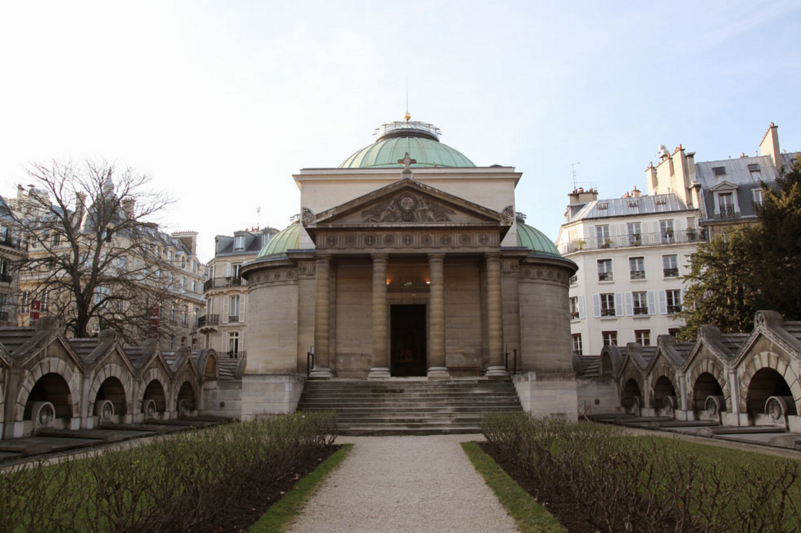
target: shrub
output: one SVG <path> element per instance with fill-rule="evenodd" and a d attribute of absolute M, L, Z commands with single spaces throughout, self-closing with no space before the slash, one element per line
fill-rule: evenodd
<path fill-rule="evenodd" d="M 336 415 L 330 411 L 277 416 L 266 420 L 233 424 L 161 438 L 152 442 L 120 451 L 103 451 L 89 458 L 68 460 L 50 467 L 43 462 L 17 466 L 0 475 L 0 533 L 56 533 L 77 531 L 126 533 L 133 532 L 193 531 L 200 525 L 215 519 L 237 502 L 257 499 L 264 488 L 290 474 L 297 465 L 333 442 L 337 435 Z"/>
<path fill-rule="evenodd" d="M 525 413 L 487 414 L 482 421 L 482 430 L 494 453 L 513 465 L 520 475 L 534 482 L 541 492 L 581 502 L 592 525 L 605 532 L 636 531 L 659 532 L 786 532 L 801 531 L 801 470 L 797 461 L 778 460 L 762 463 L 729 464 L 717 459 L 708 460 L 683 450 L 675 440 L 625 437 L 621 429 L 597 424 L 579 424 L 552 418 L 536 418 Z"/>

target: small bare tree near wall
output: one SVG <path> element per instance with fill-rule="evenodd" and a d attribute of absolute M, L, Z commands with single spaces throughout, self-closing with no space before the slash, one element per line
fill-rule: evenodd
<path fill-rule="evenodd" d="M 151 178 L 128 168 L 118 168 L 108 163 L 87 161 L 81 164 L 54 161 L 47 164 L 31 164 L 28 173 L 33 182 L 26 196 L 17 203 L 14 214 L 18 229 L 28 242 L 28 255 L 19 265 L 22 286 L 32 287 L 31 298 L 47 304 L 47 313 L 64 315 L 67 330 L 77 337 L 88 337 L 92 328 L 111 328 L 121 332 L 127 342 L 137 342 L 152 333 L 150 310 L 157 308 L 166 309 L 172 306 L 178 271 L 162 250 L 170 244 L 151 219 L 171 203 L 166 194 L 150 190 Z M 170 328 L 166 320 L 161 320 L 161 327 Z"/>

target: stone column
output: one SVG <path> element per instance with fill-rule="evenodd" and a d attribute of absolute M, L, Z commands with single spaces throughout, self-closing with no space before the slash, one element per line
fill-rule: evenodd
<path fill-rule="evenodd" d="M 501 263 L 499 254 L 487 254 L 486 258 L 487 272 L 487 309 L 488 331 L 489 365 L 486 373 L 486 377 L 503 377 L 508 375 L 504 364 L 503 343 L 503 333 L 501 297 Z"/>
<path fill-rule="evenodd" d="M 444 291 L 444 254 L 429 254 L 430 276 L 430 293 L 428 310 L 429 320 L 429 360 L 428 379 L 449 379 L 449 374 L 446 365 L 445 338 Z"/>
<path fill-rule="evenodd" d="M 330 339 L 330 257 L 318 256 L 316 260 L 316 294 L 315 298 L 314 367 L 309 377 L 315 379 L 329 379 L 333 377 L 330 367 L 329 359 Z"/>
<path fill-rule="evenodd" d="M 389 365 L 387 349 L 388 343 L 387 312 L 387 266 L 388 256 L 384 254 L 372 254 L 373 264 L 372 301 L 372 327 L 373 331 L 372 346 L 372 367 L 367 379 L 386 379 L 390 377 Z"/>

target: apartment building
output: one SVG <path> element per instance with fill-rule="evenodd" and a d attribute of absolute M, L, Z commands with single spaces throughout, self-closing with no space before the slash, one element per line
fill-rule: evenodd
<path fill-rule="evenodd" d="M 623 345 L 636 341 L 644 346 L 656 345 L 657 335 L 673 334 L 684 323 L 676 316 L 681 310 L 683 285 L 681 277 L 688 272 L 689 258 L 699 241 L 706 237 L 697 227 L 697 210 L 689 206 L 675 193 L 645 196 L 635 189 L 621 198 L 599 199 L 597 191 L 578 189 L 570 193 L 565 222 L 560 229 L 557 246 L 561 254 L 579 265 L 578 273 L 570 280 L 570 304 L 573 353 L 577 355 L 597 355 L 605 345 Z"/>
<path fill-rule="evenodd" d="M 256 228 L 238 231 L 231 236 L 219 235 L 215 237 L 215 255 L 206 268 L 208 276 L 204 283 L 203 292 L 205 300 L 205 315 L 198 317 L 198 330 L 204 338 L 206 347 L 233 358 L 239 357 L 245 353 L 247 327 L 246 314 L 248 293 L 246 281 L 240 276 L 240 268 L 245 262 L 255 259 L 262 247 L 279 231 L 274 228 L 267 227 L 262 229 Z"/>

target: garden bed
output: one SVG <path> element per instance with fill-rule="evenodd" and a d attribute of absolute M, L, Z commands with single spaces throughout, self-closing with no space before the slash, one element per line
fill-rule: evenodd
<path fill-rule="evenodd" d="M 317 412 L 278 416 L 257 422 L 239 423 L 165 437 L 153 442 L 121 451 L 107 450 L 89 458 L 71 459 L 52 466 L 42 462 L 13 467 L 0 474 L 0 531 L 12 533 L 63 533 L 77 531 L 92 533 L 239 532 L 255 520 L 299 480 L 335 451 L 336 417 L 334 413 Z"/>
<path fill-rule="evenodd" d="M 548 508 L 571 533 L 628 531 L 705 533 L 732 532 L 801 532 L 801 463 L 797 461 L 658 437 L 627 436 L 620 429 L 591 423 L 576 424 L 557 419 L 538 419 L 524 413 L 487 415 L 481 423 L 487 442 L 481 446 L 517 483 Z"/>

